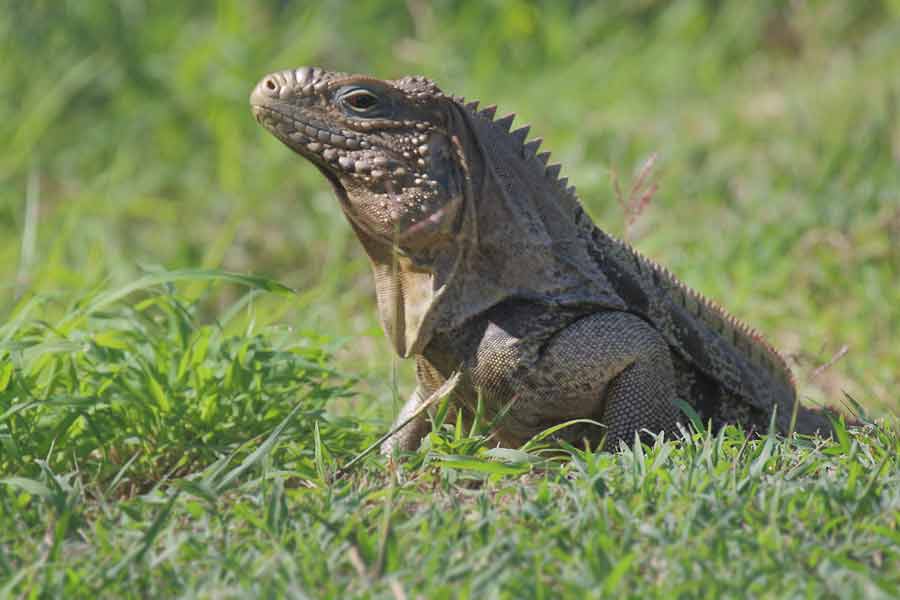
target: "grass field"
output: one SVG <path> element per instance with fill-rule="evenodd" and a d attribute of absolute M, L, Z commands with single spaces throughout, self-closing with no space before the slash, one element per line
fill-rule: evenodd
<path fill-rule="evenodd" d="M 900 395 L 900 2 L 764 2 L 664 1 L 560 2 L 245 2 L 127 2 L 14 2 L 0 11 L 0 406 L 0 597 L 613 597 L 900 597 Z M 761 330 L 790 358 L 804 400 L 860 407 L 874 424 L 841 432 L 836 441 L 683 432 L 681 439 L 598 454 L 548 448 L 538 441 L 518 450 L 492 449 L 485 431 L 439 422 L 421 450 L 399 466 L 371 456 L 345 475 L 336 471 L 382 434 L 411 382 L 411 367 L 393 360 L 376 320 L 368 264 L 321 176 L 256 125 L 246 104 L 250 89 L 268 71 L 306 64 L 379 75 L 428 74 L 446 90 L 517 112 L 564 166 L 592 217 Z M 627 227 L 611 181 L 628 185 L 637 169 L 655 153 L 658 191 L 636 222 Z"/>

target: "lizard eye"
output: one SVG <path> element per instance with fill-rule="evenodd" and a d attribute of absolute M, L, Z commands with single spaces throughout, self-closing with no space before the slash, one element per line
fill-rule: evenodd
<path fill-rule="evenodd" d="M 365 114 L 370 112 L 379 105 L 379 100 L 377 96 L 368 90 L 356 88 L 343 94 L 340 99 L 342 103 L 346 105 L 351 111 L 361 114 Z"/>

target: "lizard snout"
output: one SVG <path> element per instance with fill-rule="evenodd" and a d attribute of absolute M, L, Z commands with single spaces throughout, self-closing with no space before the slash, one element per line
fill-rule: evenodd
<path fill-rule="evenodd" d="M 320 69 L 309 67 L 302 67 L 295 69 L 284 70 L 271 73 L 262 78 L 251 93 L 250 100 L 251 105 L 265 105 L 273 99 L 284 99 L 289 95 L 298 91 L 312 91 L 312 84 L 316 83 L 321 73 Z"/>
<path fill-rule="evenodd" d="M 270 100 L 283 98 L 283 94 L 288 88 L 288 81 L 282 71 L 267 75 L 256 85 L 251 94 L 250 99 L 251 105 L 266 105 Z"/>

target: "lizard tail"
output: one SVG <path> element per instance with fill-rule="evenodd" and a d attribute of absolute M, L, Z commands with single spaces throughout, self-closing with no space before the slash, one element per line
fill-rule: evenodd
<path fill-rule="evenodd" d="M 834 437 L 834 427 L 832 421 L 840 418 L 841 414 L 832 409 L 826 408 L 815 408 L 799 407 L 797 418 L 795 426 L 795 431 L 802 434 Z M 845 422 L 849 426 L 859 426 L 862 424 L 855 419 L 844 415 Z"/>

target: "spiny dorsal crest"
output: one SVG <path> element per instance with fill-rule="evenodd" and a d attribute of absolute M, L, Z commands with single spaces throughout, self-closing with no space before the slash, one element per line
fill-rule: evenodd
<path fill-rule="evenodd" d="M 529 131 L 531 127 L 527 125 L 511 132 L 510 135 L 512 138 L 516 140 L 519 145 L 524 147 L 525 142 Z"/>
<path fill-rule="evenodd" d="M 482 110 L 478 113 L 481 117 L 489 121 L 493 121 L 496 113 L 497 107 L 496 105 L 490 105 Z"/>
<path fill-rule="evenodd" d="M 495 125 L 502 129 L 502 130 L 508 133 L 515 117 L 515 113 L 511 113 L 503 117 L 494 121 Z"/>
<path fill-rule="evenodd" d="M 561 190 L 568 196 L 575 197 L 575 186 L 568 186 L 568 178 L 560 178 L 561 164 L 548 165 L 550 152 L 537 153 L 544 139 L 536 138 L 526 142 L 530 128 L 529 124 L 511 131 L 512 124 L 515 118 L 515 113 L 511 113 L 500 118 L 496 118 L 497 105 L 490 105 L 478 111 L 479 101 L 467 102 L 462 97 L 453 99 L 463 106 L 473 114 L 492 123 L 499 132 L 508 136 L 513 144 L 520 148 L 522 158 L 527 161 L 536 160 L 539 167 L 543 168 L 546 177 L 556 182 Z"/>
<path fill-rule="evenodd" d="M 523 144 L 523 148 L 524 154 L 526 158 L 531 158 L 537 156 L 537 152 L 542 142 L 542 138 L 536 138 L 531 141 Z"/>

